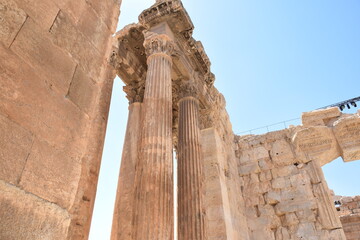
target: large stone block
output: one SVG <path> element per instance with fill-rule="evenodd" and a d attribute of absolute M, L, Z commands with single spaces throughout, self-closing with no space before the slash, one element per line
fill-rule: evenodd
<path fill-rule="evenodd" d="M 95 102 L 97 96 L 96 95 L 98 87 L 99 86 L 80 69 L 82 68 L 77 67 L 72 81 L 70 85 L 68 96 L 71 101 L 75 103 L 78 107 L 86 113 L 89 114 L 94 106 L 94 102 Z"/>
<path fill-rule="evenodd" d="M 281 139 L 274 142 L 271 149 L 270 154 L 275 165 L 276 166 L 281 166 L 288 165 L 292 164 L 295 160 L 295 157 L 292 149 L 289 143 L 284 139 Z"/>
<path fill-rule="evenodd" d="M 322 166 L 332 161 L 340 156 L 340 150 L 332 129 L 324 126 L 320 126 L 316 127 L 311 127 L 303 129 L 295 133 L 292 139 L 293 144 L 294 144 L 297 157 L 299 160 L 305 163 L 311 161 L 318 161 L 321 167 Z"/>
<path fill-rule="evenodd" d="M 23 189 L 51 202 L 55 203 L 64 208 L 70 208 L 73 204 L 79 181 L 81 169 L 80 160 L 80 156 L 70 156 L 68 153 L 51 146 L 46 142 L 35 140 L 33 147 L 26 164 L 21 180 L 20 185 Z"/>
<path fill-rule="evenodd" d="M 302 200 L 295 200 L 283 201 L 277 204 L 275 207 L 276 214 L 280 216 L 285 214 L 287 213 L 299 211 L 307 209 L 316 209 L 317 207 L 317 205 L 315 201 L 313 200 L 304 201 L 304 199 L 300 199 Z"/>
<path fill-rule="evenodd" d="M 20 30 L 25 21 L 27 17 L 26 13 L 21 9 L 20 9 L 14 1 L 10 0 L 2 0 L 0 3 L 0 42 L 2 42 L 5 46 L 6 47 L 10 47 L 14 39 Z"/>
<path fill-rule="evenodd" d="M 341 116 L 341 112 L 338 107 L 333 107 L 331 108 L 323 109 L 305 113 L 302 114 L 302 121 L 303 125 L 307 127 L 312 126 L 325 126 L 329 124 L 331 124 L 332 121 Z"/>
<path fill-rule="evenodd" d="M 87 5 L 86 0 L 75 0 L 77 1 L 71 0 L 62 0 L 60 1 L 56 0 L 52 0 L 61 10 L 61 11 L 65 12 L 71 17 L 75 24 L 79 19 L 86 6 Z"/>
<path fill-rule="evenodd" d="M 70 223 L 70 217 L 67 211 L 52 203 L 43 200 L 31 194 L 17 188 L 12 185 L 7 184 L 0 180 L 0 231 L 0 239 L 7 240 L 51 240 L 49 239 L 63 240 L 67 239 L 68 228 Z"/>
<path fill-rule="evenodd" d="M 43 0 L 39 1 L 29 0 L 14 0 L 18 5 L 18 6 L 26 12 L 28 16 L 36 22 L 42 28 L 47 31 L 49 30 L 53 23 L 55 18 L 59 11 L 59 9 L 56 5 L 52 0 Z"/>
<path fill-rule="evenodd" d="M 321 183 L 313 185 L 313 191 L 316 198 L 317 199 L 319 215 L 318 216 L 319 223 L 320 223 L 323 229 L 330 229 L 328 230 L 335 229 L 343 227 L 342 226 L 331 196 L 328 188 L 326 184 L 327 183 Z"/>
<path fill-rule="evenodd" d="M 91 40 L 91 41 L 97 49 L 97 50 L 101 52 L 105 52 L 105 47 L 106 49 L 107 44 L 110 44 L 110 38 L 109 38 L 112 34 L 109 29 L 95 11 L 94 9 L 89 6 L 87 6 L 84 10 L 78 23 L 77 26 L 86 37 Z"/>
<path fill-rule="evenodd" d="M 0 175 L 0 179 L 15 185 L 18 184 L 21 175 L 30 152 L 31 147 L 33 142 L 33 135 L 29 132 L 5 117 L 0 115 Z"/>
<path fill-rule="evenodd" d="M 53 42 L 58 46 L 69 53 L 78 63 L 81 68 L 92 78 L 96 81 L 99 81 L 99 76 L 101 68 L 103 64 L 104 58 L 97 50 L 94 46 L 76 26 L 70 17 L 62 11 L 60 11 L 50 31 L 51 35 L 52 33 Z"/>
<path fill-rule="evenodd" d="M 26 62 L 33 67 L 38 74 L 43 76 L 57 88 L 64 95 L 67 93 L 70 82 L 73 76 L 76 64 L 58 47 L 51 43 L 48 32 L 43 31 L 34 21 L 29 18 L 25 23 L 11 47 L 12 50 Z"/>
<path fill-rule="evenodd" d="M 80 153 L 84 151 L 84 147 L 86 143 L 86 129 L 89 121 L 85 114 L 80 111 L 73 103 L 57 92 L 52 89 L 51 84 L 47 83 L 45 78 L 38 76 L 32 68 L 9 50 L 4 50 L 0 52 L 0 112 L 14 121 L 14 122 L 33 133 L 39 139 L 44 139 L 52 145 L 58 148 L 67 149 L 68 152 L 75 152 Z"/>
<path fill-rule="evenodd" d="M 347 162 L 356 160 L 360 160 L 360 116 L 354 115 L 349 117 L 340 119 L 334 123 L 334 131 L 336 138 L 338 141 L 342 152 L 342 156 L 343 160 Z"/>
<path fill-rule="evenodd" d="M 116 29 L 117 17 L 119 14 L 120 10 L 119 6 L 121 2 L 121 0 L 110 0 L 106 1 L 90 0 L 86 0 L 87 3 L 97 12 L 100 17 L 108 27 L 109 28 L 111 32 L 115 32 Z"/>

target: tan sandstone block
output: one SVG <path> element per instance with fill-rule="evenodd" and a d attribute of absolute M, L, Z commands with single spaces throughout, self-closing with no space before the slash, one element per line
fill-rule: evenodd
<path fill-rule="evenodd" d="M 278 240 L 287 240 L 291 239 L 290 236 L 290 235 L 287 228 L 281 227 L 279 227 L 276 231 L 275 235 L 275 239 Z"/>
<path fill-rule="evenodd" d="M 50 85 L 41 77 L 35 74 L 35 71 L 27 64 L 9 50 L 0 51 L 0 111 L 21 126 L 36 135 L 38 139 L 44 139 L 52 145 L 65 149 L 69 152 L 83 153 L 85 144 L 86 144 L 85 137 L 88 120 L 84 114 L 70 101 L 60 94 L 52 89 Z"/>
<path fill-rule="evenodd" d="M 297 174 L 299 173 L 299 171 L 297 167 L 293 165 L 287 165 L 289 166 L 278 167 L 271 170 L 272 172 L 273 177 L 276 178 L 281 177 L 285 177 Z"/>
<path fill-rule="evenodd" d="M 322 170 L 317 161 L 312 161 L 308 163 L 307 163 L 305 167 L 306 168 L 304 168 L 308 175 L 312 184 L 315 184 L 326 181 Z"/>
<path fill-rule="evenodd" d="M 266 203 L 270 205 L 274 205 L 280 202 L 281 200 L 281 190 L 278 190 L 274 189 L 270 191 L 264 195 Z"/>
<path fill-rule="evenodd" d="M 300 222 L 316 222 L 316 214 L 317 216 L 316 210 L 309 209 L 305 209 L 303 210 L 297 211 L 296 214 Z"/>
<path fill-rule="evenodd" d="M 84 71 L 86 73 L 93 79 L 96 81 L 99 81 L 99 76 L 102 64 L 103 64 L 103 57 L 97 50 L 93 45 L 75 25 L 70 17 L 62 11 L 60 11 L 50 31 L 52 37 L 55 44 L 69 53 L 73 56 Z"/>
<path fill-rule="evenodd" d="M 13 186 L 0 181 L 0 222 L 0 239 L 7 240 L 46 240 L 50 239 L 63 240 L 67 239 L 67 235 L 70 222 L 70 217 L 67 211 L 52 203 L 43 200 L 33 195 Z"/>
<path fill-rule="evenodd" d="M 287 213 L 283 218 L 283 226 L 287 226 L 298 225 L 299 223 L 299 221 L 296 214 L 294 213 Z"/>
<path fill-rule="evenodd" d="M 108 27 L 109 28 L 111 32 L 115 32 L 116 29 L 117 17 L 119 14 L 120 9 L 119 6 L 121 2 L 121 0 L 104 1 L 90 0 L 86 0 L 87 4 L 88 4 L 97 12 L 100 17 Z"/>
<path fill-rule="evenodd" d="M 303 129 L 295 133 L 292 139 L 293 144 L 295 147 L 295 151 L 298 159 L 304 163 L 311 161 L 318 161 L 321 167 L 322 166 L 332 161 L 340 156 L 340 152 L 338 144 L 336 140 L 333 132 L 331 128 L 320 126 L 316 127 L 311 127 Z"/>
<path fill-rule="evenodd" d="M 103 52 L 104 52 L 107 45 L 112 34 L 109 29 L 99 16 L 97 14 L 94 9 L 88 6 L 86 6 L 77 24 L 77 26 L 86 37 L 91 40 L 91 41 L 97 49 L 98 51 Z"/>
<path fill-rule="evenodd" d="M 97 84 L 90 78 L 78 67 L 77 67 L 72 81 L 70 85 L 68 96 L 71 101 L 73 102 L 81 109 L 86 113 L 89 114 L 94 106 L 94 103 L 96 99 L 96 96 Z"/>
<path fill-rule="evenodd" d="M 61 11 L 65 12 L 70 16 L 71 16 L 74 22 L 74 23 L 78 21 L 80 17 L 86 6 L 86 1 L 84 0 L 75 0 L 77 1 L 71 0 L 64 0 L 60 1 L 56 0 L 52 0 L 61 10 Z"/>
<path fill-rule="evenodd" d="M 328 123 L 337 118 L 341 116 L 341 112 L 338 107 L 333 107 L 331 108 L 323 109 L 310 112 L 303 113 L 302 116 L 302 121 L 303 125 L 307 127 L 312 126 L 324 126 L 328 125 Z"/>
<path fill-rule="evenodd" d="M 267 149 L 265 147 L 261 146 L 259 147 L 257 147 L 253 149 L 254 160 L 255 159 L 257 160 L 265 158 L 269 158 L 269 153 Z"/>
<path fill-rule="evenodd" d="M 271 149 L 270 154 L 275 165 L 276 166 L 284 166 L 292 164 L 295 160 L 295 157 L 292 150 L 290 145 L 285 139 L 281 139 L 274 142 Z"/>
<path fill-rule="evenodd" d="M 280 216 L 285 214 L 287 213 L 299 211 L 307 209 L 316 209 L 317 207 L 317 205 L 315 201 L 311 200 L 307 201 L 301 200 L 291 200 L 287 201 L 283 201 L 279 203 L 275 206 L 275 210 L 276 214 Z"/>
<path fill-rule="evenodd" d="M 56 16 L 59 12 L 59 8 L 56 6 L 52 0 L 43 0 L 39 1 L 29 0 L 13 0 L 17 2 L 18 6 L 22 8 L 30 17 L 32 19 L 40 26 L 45 30 L 48 31 L 52 25 Z"/>
<path fill-rule="evenodd" d="M 33 137 L 31 133 L 21 127 L 5 117 L 0 115 L 0 173 L 0 179 L 15 185 L 18 184 L 21 175 L 30 152 L 31 147 L 33 142 Z"/>
<path fill-rule="evenodd" d="M 345 162 L 353 161 L 360 159 L 360 116 L 354 115 L 349 117 L 340 119 L 334 123 L 334 132 L 337 140 L 338 140 L 340 147 L 342 151 L 342 157 Z"/>
<path fill-rule="evenodd" d="M 0 42 L 2 42 L 6 47 L 10 47 L 14 39 L 20 30 L 25 21 L 27 17 L 26 13 L 21 9 L 20 9 L 14 1 L 10 0 L 2 0 L 0 3 Z"/>
<path fill-rule="evenodd" d="M 35 140 L 33 147 L 22 176 L 20 186 L 25 190 L 51 202 L 55 203 L 64 208 L 70 208 L 74 200 L 77 189 L 81 171 L 81 167 L 78 156 L 70 156 L 68 153 L 50 146 L 48 143 L 37 140 Z"/>
<path fill-rule="evenodd" d="M 242 176 L 247 175 L 253 173 L 258 173 L 260 172 L 260 168 L 259 167 L 258 162 L 252 162 L 242 165 L 239 166 L 239 175 Z"/>
<path fill-rule="evenodd" d="M 315 240 L 317 240 L 319 239 L 314 223 L 300 223 L 297 231 L 296 234 L 297 239 Z"/>
<path fill-rule="evenodd" d="M 21 57 L 41 75 L 46 76 L 47 79 L 54 84 L 56 88 L 60 90 L 65 95 L 67 91 L 75 69 L 75 63 L 60 49 L 53 44 L 52 44 L 48 33 L 44 31 L 30 19 L 28 19 L 19 33 L 11 48 L 15 53 Z"/>
<path fill-rule="evenodd" d="M 237 153 L 241 156 L 239 156 L 239 160 L 240 164 L 245 164 L 255 160 L 253 159 L 252 155 L 252 151 L 239 151 L 239 153 Z"/>
<path fill-rule="evenodd" d="M 319 221 L 324 229 L 332 229 L 341 228 L 341 224 L 340 219 L 333 203 L 333 201 L 328 188 L 325 183 L 321 183 L 313 185 L 313 191 L 316 198 L 317 199 L 319 215 L 318 216 Z"/>
<path fill-rule="evenodd" d="M 335 229 L 330 231 L 328 240 L 351 240 L 351 238 L 347 238 L 344 233 L 343 229 Z M 359 238 L 359 232 L 357 235 L 357 238 Z"/>
<path fill-rule="evenodd" d="M 283 177 L 277 177 L 279 178 L 275 178 L 270 182 L 272 182 L 272 186 L 274 189 L 278 189 L 287 188 L 291 186 L 291 183 L 288 177 L 287 178 Z"/>
<path fill-rule="evenodd" d="M 261 169 L 262 170 L 269 170 L 274 168 L 274 164 L 272 160 L 271 162 L 271 160 L 268 156 L 268 158 L 264 158 L 259 160 L 259 166 Z"/>
<path fill-rule="evenodd" d="M 270 170 L 266 170 L 268 171 L 262 171 L 259 176 L 261 182 L 269 181 L 273 179 L 272 176 L 272 174 Z"/>
<path fill-rule="evenodd" d="M 292 186 L 295 187 L 299 186 L 300 185 L 310 185 L 311 181 L 310 182 L 310 178 L 307 174 L 301 173 L 294 175 L 290 177 L 290 181 Z"/>

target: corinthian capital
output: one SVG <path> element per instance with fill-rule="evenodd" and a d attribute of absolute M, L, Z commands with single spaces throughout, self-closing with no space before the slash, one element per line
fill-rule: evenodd
<path fill-rule="evenodd" d="M 124 92 L 128 95 L 126 96 L 129 101 L 129 104 L 131 104 L 135 102 L 142 102 L 143 100 L 145 88 L 145 81 L 133 81 L 129 84 L 123 87 Z"/>
<path fill-rule="evenodd" d="M 144 36 L 145 34 L 144 48 L 145 46 L 146 53 L 148 57 L 158 54 L 163 55 L 165 55 L 169 57 L 174 53 L 175 45 L 173 41 L 170 37 L 165 34 L 158 34 L 147 31 L 145 31 Z"/>
<path fill-rule="evenodd" d="M 181 98 L 192 97 L 197 98 L 198 92 L 198 91 L 195 85 L 192 81 L 185 81 L 187 82 L 182 82 L 179 87 L 179 100 L 183 99 Z"/>

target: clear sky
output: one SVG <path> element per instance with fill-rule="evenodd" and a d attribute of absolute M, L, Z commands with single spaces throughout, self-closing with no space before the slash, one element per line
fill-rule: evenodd
<path fill-rule="evenodd" d="M 302 112 L 310 111 L 337 102 L 360 96 L 360 0 L 237 0 L 220 1 L 208 0 L 182 0 L 195 25 L 194 38 L 201 40 L 212 63 L 212 70 L 216 76 L 216 86 L 224 95 L 227 101 L 227 107 L 233 126 L 234 132 L 237 133 L 283 121 L 300 117 Z M 90 240 L 110 240 L 111 223 L 120 164 L 122 147 L 127 119 L 127 101 L 122 90 L 123 85 L 120 79 L 115 79 L 110 114 L 91 233 Z M 329 185 L 338 195 L 360 195 L 360 161 L 344 164 L 340 158 L 323 168 Z M 123 0 L 118 30 L 130 23 L 137 22 L 137 18 L 141 11 L 153 4 L 156 0 Z M 272 130 L 283 128 L 283 124 L 270 128 Z M 288 124 L 299 124 L 298 120 Z M 255 133 L 263 133 L 263 129 Z M 356 112 L 356 108 L 349 112 Z"/>

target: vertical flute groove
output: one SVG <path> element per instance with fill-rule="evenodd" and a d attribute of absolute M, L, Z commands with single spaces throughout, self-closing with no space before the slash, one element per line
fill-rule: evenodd
<path fill-rule="evenodd" d="M 133 240 L 149 240 L 158 239 L 171 240 L 172 236 L 171 232 L 173 223 L 172 204 L 173 197 L 172 194 L 172 149 L 168 146 L 172 146 L 172 122 L 168 120 L 172 118 L 172 110 L 171 67 L 171 59 L 165 56 L 159 54 L 149 57 L 144 100 L 144 126 L 142 129 L 143 135 L 141 142 L 139 164 L 141 171 L 137 171 L 136 185 L 135 210 L 137 212 L 133 217 L 133 223 L 134 227 L 133 236 Z"/>
<path fill-rule="evenodd" d="M 178 200 L 179 206 L 178 211 L 179 223 L 179 240 L 201 240 L 205 239 L 204 232 L 204 224 L 202 216 L 202 187 L 201 183 L 202 177 L 202 170 L 201 166 L 202 156 L 200 141 L 200 131 L 198 117 L 198 101 L 192 97 L 187 97 L 180 100 L 179 107 L 179 117 L 180 121 L 179 126 L 179 159 L 178 178 L 182 180 L 179 183 L 179 191 Z"/>

